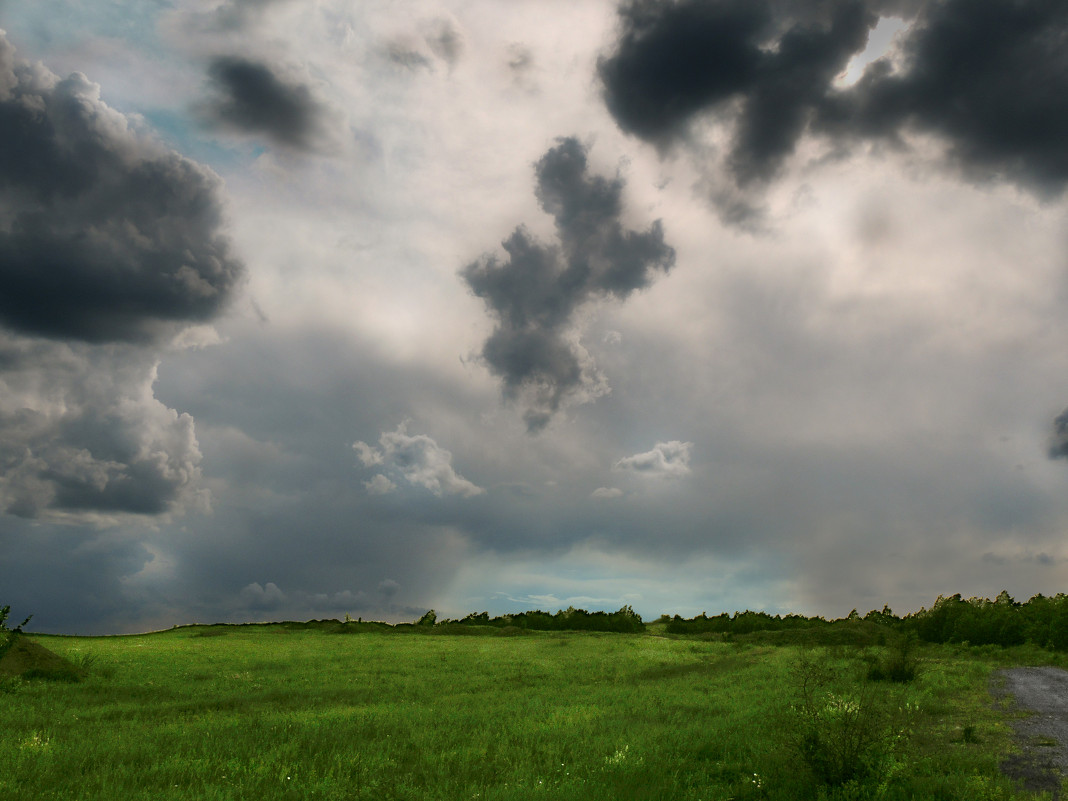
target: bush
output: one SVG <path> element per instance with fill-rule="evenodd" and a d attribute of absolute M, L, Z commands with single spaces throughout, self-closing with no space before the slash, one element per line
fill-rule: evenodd
<path fill-rule="evenodd" d="M 872 683 L 851 680 L 846 668 L 803 655 L 794 672 L 796 699 L 787 731 L 792 749 L 815 783 L 826 788 L 858 787 L 885 782 L 898 766 L 898 751 L 908 738 L 907 711 L 897 696 Z"/>
<path fill-rule="evenodd" d="M 914 634 L 901 636 L 891 644 L 888 654 L 881 658 L 874 656 L 868 658 L 867 678 L 871 681 L 886 681 L 900 683 L 909 683 L 918 675 L 919 667 L 917 660 L 912 656 L 912 652 L 914 644 Z"/>

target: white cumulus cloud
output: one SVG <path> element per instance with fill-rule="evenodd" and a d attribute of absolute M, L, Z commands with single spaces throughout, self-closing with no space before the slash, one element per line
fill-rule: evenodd
<path fill-rule="evenodd" d="M 463 477 L 452 468 L 452 453 L 442 448 L 428 435 L 408 435 L 406 423 L 401 423 L 395 431 L 381 433 L 378 449 L 359 441 L 352 445 L 364 467 L 381 465 L 388 471 L 412 485 L 425 488 L 436 496 L 451 495 L 470 497 L 482 494 L 485 490 Z M 376 494 L 386 493 L 397 486 L 387 475 L 378 474 L 366 484 L 369 491 Z"/>
<path fill-rule="evenodd" d="M 619 459 L 611 469 L 617 472 L 631 472 L 668 478 L 677 478 L 692 473 L 689 465 L 693 443 L 674 440 L 667 442 L 658 442 L 650 451 Z"/>

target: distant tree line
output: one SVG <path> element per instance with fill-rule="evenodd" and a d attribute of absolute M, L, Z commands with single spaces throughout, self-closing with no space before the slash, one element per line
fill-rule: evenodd
<path fill-rule="evenodd" d="M 855 609 L 842 619 L 829 620 L 821 616 L 782 615 L 750 610 L 712 616 L 703 613 L 690 619 L 662 614 L 655 629 L 670 634 L 716 636 L 726 639 L 745 637 L 773 644 L 884 644 L 912 637 L 930 643 L 1011 646 L 1028 644 L 1059 651 L 1068 651 L 1068 595 L 1061 593 L 1054 596 L 1036 595 L 1022 604 L 1003 591 L 994 599 L 939 596 L 931 608 L 898 617 L 887 605 L 861 616 Z M 639 633 L 648 630 L 642 619 L 628 604 L 615 612 L 589 611 L 572 607 L 552 613 L 536 610 L 490 617 L 487 612 L 471 613 L 458 620 L 441 620 L 432 609 L 412 623 L 391 624 L 347 618 L 342 622 L 337 620 L 283 621 L 273 624 L 218 624 L 209 628 L 222 630 L 237 625 L 279 625 L 289 628 L 311 628 L 340 633 L 403 631 L 427 634 L 477 634 L 493 628 L 503 635 L 530 631 L 581 631 Z M 19 631 L 28 620 L 12 631 L 5 627 L 9 609 L 0 606 L 0 650 L 6 634 Z"/>
<path fill-rule="evenodd" d="M 691 619 L 684 619 L 678 615 L 665 619 L 667 633 L 692 634 L 718 633 L 733 635 L 742 635 L 763 631 L 778 631 L 831 625 L 831 622 L 821 617 L 807 617 L 802 615 L 790 614 L 785 616 L 771 615 L 763 611 L 755 612 L 747 610 L 729 615 L 725 612 L 710 618 L 704 613 Z"/>
<path fill-rule="evenodd" d="M 503 615 L 491 618 L 487 612 L 472 613 L 459 620 L 443 621 L 438 625 L 487 626 L 500 628 L 513 627 L 522 629 L 544 631 L 589 631 L 635 633 L 646 631 L 641 617 L 627 604 L 616 612 L 596 611 L 592 612 L 572 607 L 552 614 L 539 610 Z"/>
<path fill-rule="evenodd" d="M 784 616 L 748 611 L 710 617 L 703 613 L 693 618 L 662 617 L 666 632 L 681 634 L 720 634 L 730 637 L 762 632 L 782 632 L 796 630 L 830 629 L 864 622 L 906 633 L 912 632 L 921 640 L 932 643 L 959 643 L 975 645 L 997 645 L 1005 647 L 1029 643 L 1045 648 L 1068 651 L 1068 595 L 1061 593 L 1051 597 L 1040 594 L 1023 603 L 1015 601 L 1005 590 L 993 600 L 982 598 L 963 599 L 960 594 L 939 597 L 930 609 L 922 608 L 917 612 L 899 618 L 887 605 L 880 611 L 872 610 L 862 617 L 854 610 L 845 618 L 835 620 L 792 614 Z"/>
<path fill-rule="evenodd" d="M 1061 593 L 1051 597 L 1040 594 L 1023 603 L 1017 602 L 1004 590 L 993 600 L 972 598 L 965 600 L 958 594 L 948 597 L 940 596 L 930 610 L 922 610 L 906 620 L 921 639 L 935 643 L 969 643 L 973 645 L 989 645 L 1011 646 L 1029 643 L 1056 650 L 1068 650 L 1068 595 Z"/>

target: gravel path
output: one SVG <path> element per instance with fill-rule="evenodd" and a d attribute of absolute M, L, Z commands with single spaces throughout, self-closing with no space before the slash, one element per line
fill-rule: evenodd
<path fill-rule="evenodd" d="M 1022 667 L 998 671 L 992 690 L 996 696 L 1013 698 L 1015 710 L 1033 713 L 1011 721 L 1022 753 L 1007 758 L 1001 766 L 1004 773 L 1018 780 L 1029 790 L 1051 792 L 1053 799 L 1060 799 L 1061 778 L 1068 776 L 1068 671 L 1055 667 Z"/>

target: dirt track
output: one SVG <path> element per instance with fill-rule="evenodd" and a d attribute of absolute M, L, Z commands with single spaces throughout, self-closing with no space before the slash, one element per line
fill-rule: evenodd
<path fill-rule="evenodd" d="M 1008 775 L 1021 781 L 1025 788 L 1036 791 L 1050 791 L 1054 799 L 1059 799 L 1062 777 L 1068 776 L 1068 671 L 1055 667 L 1022 667 L 998 671 L 992 690 L 997 697 L 1012 697 L 1015 709 L 1033 713 L 1012 721 L 1021 750 L 1020 754 L 1011 756 L 1002 763 L 1001 768 Z"/>

